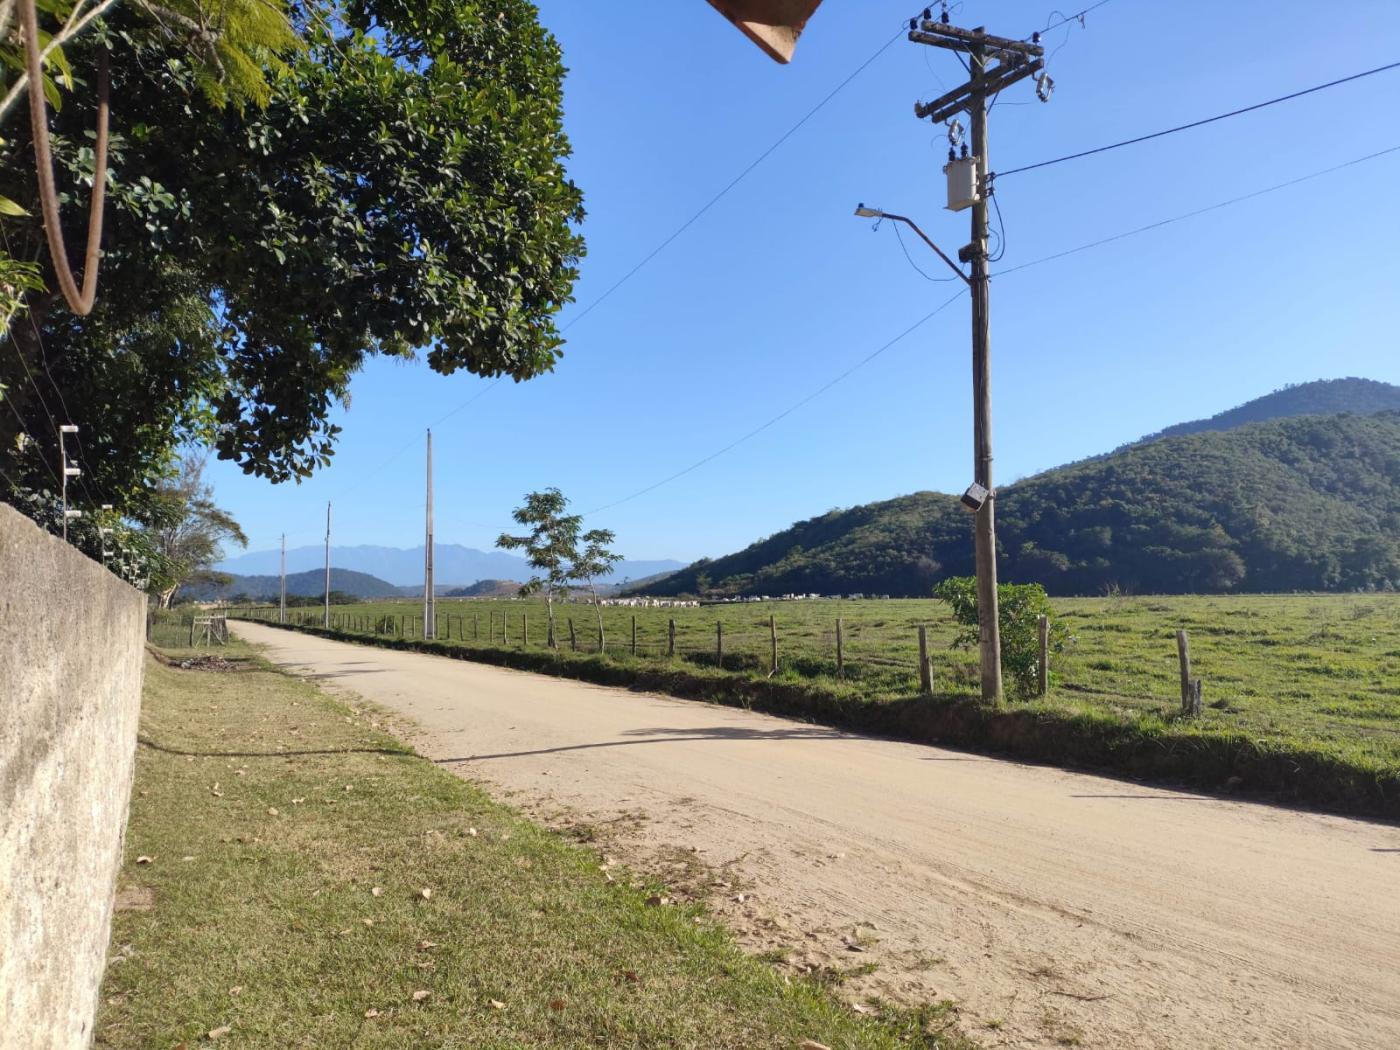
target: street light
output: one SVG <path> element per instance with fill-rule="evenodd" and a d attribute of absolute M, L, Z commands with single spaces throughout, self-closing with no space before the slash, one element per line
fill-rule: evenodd
<path fill-rule="evenodd" d="M 854 213 L 857 217 L 881 219 L 904 223 L 916 233 L 965 283 L 970 285 L 970 280 L 957 264 L 952 261 L 911 219 L 905 216 L 886 212 L 880 209 L 867 207 L 861 202 L 856 208 Z"/>

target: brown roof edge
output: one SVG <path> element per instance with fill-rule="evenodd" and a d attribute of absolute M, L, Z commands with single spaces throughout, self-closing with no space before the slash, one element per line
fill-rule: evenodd
<path fill-rule="evenodd" d="M 709 3 L 774 60 L 783 64 L 790 62 L 798 39 L 807 21 L 823 0 L 709 0 Z"/>

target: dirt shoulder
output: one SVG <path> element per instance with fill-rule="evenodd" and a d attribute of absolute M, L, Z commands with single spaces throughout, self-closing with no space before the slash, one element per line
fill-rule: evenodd
<path fill-rule="evenodd" d="M 879 994 L 911 1005 L 954 999 L 965 1027 L 991 1045 L 1128 1047 L 1386 1047 L 1400 1044 L 1400 903 L 1392 892 L 1400 828 L 1163 790 L 929 747 L 876 740 L 746 712 L 240 624 L 236 630 L 267 647 L 268 656 L 324 683 L 349 689 L 417 724 L 416 747 L 446 767 L 497 786 L 512 802 L 577 828 L 623 862 L 673 868 L 676 893 L 692 894 L 723 913 L 749 944 L 797 971 L 829 975 L 853 1001 Z"/>

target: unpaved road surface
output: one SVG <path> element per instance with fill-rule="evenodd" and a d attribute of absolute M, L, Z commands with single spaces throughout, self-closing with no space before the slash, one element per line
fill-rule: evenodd
<path fill-rule="evenodd" d="M 573 825 L 626 865 L 673 878 L 679 895 L 705 898 L 753 949 L 784 955 L 791 969 L 849 975 L 840 987 L 854 1000 L 875 993 L 911 1004 L 954 998 L 965 1030 L 987 1046 L 1128 1048 L 1279 1047 L 1400 1047 L 1400 828 L 1194 795 L 935 748 L 871 739 L 731 709 L 502 670 L 438 657 L 362 647 L 240 622 L 235 633 L 266 646 L 269 657 L 333 688 L 343 687 L 412 721 L 419 751 L 557 824 Z"/>

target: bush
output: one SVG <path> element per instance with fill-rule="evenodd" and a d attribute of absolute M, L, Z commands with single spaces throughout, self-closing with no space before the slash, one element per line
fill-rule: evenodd
<path fill-rule="evenodd" d="M 1049 619 L 1049 652 L 1053 655 L 1064 651 L 1067 631 L 1057 620 L 1045 590 L 1040 584 L 999 584 L 998 595 L 1002 671 L 1018 698 L 1029 698 L 1037 694 L 1039 662 L 1038 618 L 1043 615 Z M 976 647 L 979 643 L 979 615 L 975 577 L 953 577 L 941 581 L 933 590 L 934 597 L 948 603 L 956 620 L 964 629 L 953 642 L 956 647 Z"/>

